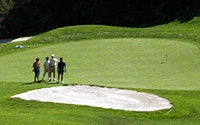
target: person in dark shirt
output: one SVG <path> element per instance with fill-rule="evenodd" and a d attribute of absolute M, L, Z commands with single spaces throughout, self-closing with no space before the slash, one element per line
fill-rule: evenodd
<path fill-rule="evenodd" d="M 58 82 L 57 83 L 59 83 L 59 81 L 60 81 L 60 83 L 62 83 L 62 84 L 65 82 L 63 81 L 63 74 L 64 74 L 64 72 L 66 72 L 66 63 L 65 62 L 63 62 L 63 58 L 60 58 L 60 62 L 58 63 Z M 60 80 L 61 80 L 61 81 Z"/>

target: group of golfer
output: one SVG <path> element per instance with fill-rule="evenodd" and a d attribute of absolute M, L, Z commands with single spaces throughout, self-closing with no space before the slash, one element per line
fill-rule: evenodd
<path fill-rule="evenodd" d="M 58 66 L 57 63 L 58 59 L 56 59 L 54 53 L 53 55 L 52 53 L 51 58 L 50 60 L 49 57 L 46 57 L 46 59 L 43 64 L 44 68 L 44 73 L 41 81 L 39 78 L 40 74 L 40 62 L 39 58 L 36 58 L 35 62 L 33 64 L 34 80 L 34 82 L 38 82 L 45 81 L 45 75 L 48 74 L 48 82 L 51 82 L 51 80 L 55 81 L 57 79 L 55 78 L 56 68 L 57 68 L 58 75 L 58 79 L 57 83 L 64 83 L 63 79 L 63 75 L 65 71 L 66 73 L 66 64 L 67 63 L 63 62 L 63 58 L 61 56 L 59 63 L 58 61 Z M 53 77 L 52 75 L 53 73 Z"/>

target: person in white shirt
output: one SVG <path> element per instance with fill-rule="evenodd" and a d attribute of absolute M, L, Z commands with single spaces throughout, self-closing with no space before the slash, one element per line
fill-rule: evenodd
<path fill-rule="evenodd" d="M 55 71 L 57 60 L 58 59 L 56 59 L 54 54 L 52 54 L 52 56 L 50 57 L 52 57 L 49 64 L 49 83 L 51 80 L 52 74 L 53 72 L 53 81 L 55 81 Z"/>
<path fill-rule="evenodd" d="M 42 80 L 43 82 L 46 74 L 47 72 L 48 76 L 49 77 L 49 66 L 50 62 L 49 57 L 46 57 L 46 59 L 43 65 L 44 67 L 44 72 Z M 48 78 L 48 79 L 49 79 L 50 78 Z"/>

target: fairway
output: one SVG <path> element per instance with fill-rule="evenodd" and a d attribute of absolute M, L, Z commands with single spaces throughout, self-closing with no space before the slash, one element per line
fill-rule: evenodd
<path fill-rule="evenodd" d="M 200 78 L 198 73 L 200 70 L 200 51 L 195 44 L 173 40 L 163 39 L 137 38 L 120 38 L 116 39 L 109 39 L 87 40 L 51 45 L 44 46 L 34 49 L 30 45 L 28 50 L 3 56 L 0 59 L 0 63 L 2 66 L 0 72 L 0 77 L 1 81 L 10 82 L 20 82 L 29 83 L 33 81 L 32 63 L 38 56 L 43 64 L 46 56 L 50 56 L 53 52 L 57 58 L 62 57 L 68 63 L 67 72 L 65 75 L 65 84 L 87 84 L 107 86 L 113 87 L 130 88 L 162 89 L 171 90 L 200 90 Z M 43 72 L 43 67 L 41 67 L 41 77 Z"/>

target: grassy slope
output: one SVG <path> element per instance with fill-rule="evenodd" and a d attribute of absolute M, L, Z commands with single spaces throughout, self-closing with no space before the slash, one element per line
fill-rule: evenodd
<path fill-rule="evenodd" d="M 16 99 L 10 99 L 9 97 L 14 94 L 33 89 L 45 87 L 56 86 L 53 84 L 30 84 L 24 83 L 6 82 L 0 82 L 0 103 L 1 107 L 0 112 L 0 119 L 1 123 L 6 124 L 57 124 L 55 123 L 64 124 L 146 124 L 152 125 L 169 124 L 188 124 L 198 124 L 200 121 L 200 111 L 198 107 L 200 103 L 198 95 L 200 94 L 200 91 L 186 91 L 154 90 L 148 90 L 140 89 L 140 91 L 145 91 L 157 94 L 168 99 L 173 103 L 174 107 L 171 112 L 167 113 L 169 111 L 160 111 L 148 113 L 126 112 L 122 111 L 108 110 L 104 109 L 81 106 L 67 105 L 47 103 L 41 103 L 32 101 L 28 102 L 22 100 Z M 131 37 L 162 38 L 183 40 L 191 43 L 195 43 L 199 48 L 198 25 L 193 26 L 188 24 L 182 25 L 177 25 L 169 24 L 171 25 L 155 27 L 144 29 L 136 29 L 122 28 L 99 26 L 86 26 L 78 27 L 80 26 L 73 27 L 63 28 L 53 31 L 46 33 L 36 37 L 32 40 L 21 44 L 30 46 L 34 48 L 41 47 L 44 45 L 50 45 L 59 43 L 64 43 L 72 41 L 77 41 L 83 39 L 115 38 L 116 37 Z M 14 46 L 21 43 L 15 43 L 11 44 L 6 44 L 0 45 L 1 57 L 2 59 L 12 53 L 21 52 L 30 49 L 28 48 L 20 49 L 16 49 L 12 46 Z"/>

